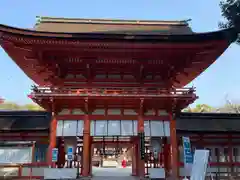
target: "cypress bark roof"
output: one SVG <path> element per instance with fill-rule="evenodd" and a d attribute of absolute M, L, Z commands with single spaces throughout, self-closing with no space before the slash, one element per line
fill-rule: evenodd
<path fill-rule="evenodd" d="M 3 131 L 8 130 L 6 131 L 13 130 L 47 130 L 49 127 L 50 120 L 51 118 L 51 114 L 47 112 L 43 111 L 0 111 L 0 130 Z"/>
<path fill-rule="evenodd" d="M 186 131 L 219 132 L 240 132 L 240 114 L 226 113 L 180 113 L 177 118 L 177 130 L 182 131 Z M 0 130 L 4 131 L 5 130 L 18 130 L 22 131 L 27 130 L 48 130 L 49 128 L 51 117 L 51 113 L 46 112 L 42 111 L 0 111 Z"/>
<path fill-rule="evenodd" d="M 38 31 L 57 32 L 61 32 L 84 33 L 129 33 L 134 34 L 138 33 L 145 34 L 191 34 L 193 33 L 187 22 L 188 21 L 168 21 L 146 20 L 129 20 L 107 19 L 91 19 L 71 18 L 67 18 L 45 17 L 37 17 L 37 22 L 34 29 Z"/>
<path fill-rule="evenodd" d="M 180 113 L 178 117 L 177 118 L 177 130 L 188 131 L 201 131 L 208 132 L 212 131 L 219 132 L 240 132 L 240 114 L 228 113 Z"/>

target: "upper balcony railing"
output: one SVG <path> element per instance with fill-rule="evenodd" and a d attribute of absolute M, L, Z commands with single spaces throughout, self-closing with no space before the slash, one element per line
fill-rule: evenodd
<path fill-rule="evenodd" d="M 196 97 L 195 92 L 195 88 L 182 88 L 178 89 L 148 88 L 96 88 L 84 88 L 76 89 L 70 88 L 48 87 L 34 87 L 31 96 L 34 97 L 47 97 L 51 96 L 54 97 L 71 96 L 92 97 L 145 97 Z"/>

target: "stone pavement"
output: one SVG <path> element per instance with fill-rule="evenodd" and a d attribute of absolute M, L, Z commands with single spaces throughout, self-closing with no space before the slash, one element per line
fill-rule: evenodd
<path fill-rule="evenodd" d="M 135 180 L 139 179 L 139 178 L 131 176 L 132 170 L 131 168 L 99 168 L 93 167 L 92 171 L 93 175 L 94 176 L 90 179 L 93 180 Z"/>
<path fill-rule="evenodd" d="M 131 168 L 103 168 L 93 167 L 92 172 L 93 176 L 101 177 L 102 176 L 120 177 L 124 177 L 131 176 L 132 170 Z"/>

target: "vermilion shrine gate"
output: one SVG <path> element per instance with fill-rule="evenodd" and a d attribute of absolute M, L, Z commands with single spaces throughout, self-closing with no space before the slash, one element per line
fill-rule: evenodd
<path fill-rule="evenodd" d="M 184 87 L 213 63 L 237 37 L 237 33 L 234 28 L 208 33 L 193 33 L 186 21 L 140 21 L 85 19 L 66 19 L 45 17 L 40 19 L 33 30 L 15 28 L 3 25 L 0 26 L 0 44 L 6 52 L 16 63 L 38 86 L 34 86 L 33 91 L 30 96 L 34 101 L 52 113 L 52 119 L 50 129 L 50 139 L 48 151 L 48 162 L 52 167 L 56 167 L 51 161 L 53 148 L 58 147 L 60 155 L 57 164 L 59 168 L 63 165 L 64 155 L 61 150 L 62 144 L 74 146 L 81 162 L 82 176 L 89 176 L 91 172 L 91 159 L 95 145 L 102 144 L 108 145 L 113 144 L 126 145 L 133 149 L 132 164 L 133 175 L 140 176 L 145 176 L 146 171 L 152 171 L 156 168 L 167 176 L 179 177 L 178 152 L 178 145 L 176 131 L 176 116 L 179 112 L 197 99 L 194 88 Z M 148 145 L 146 152 L 156 152 L 160 155 L 155 158 L 153 167 L 148 167 L 148 159 L 142 160 L 139 154 L 139 140 L 138 133 L 145 132 L 145 140 Z M 160 167 L 158 160 L 163 153 L 164 166 Z M 77 141 L 82 143 L 83 148 L 77 145 Z"/>

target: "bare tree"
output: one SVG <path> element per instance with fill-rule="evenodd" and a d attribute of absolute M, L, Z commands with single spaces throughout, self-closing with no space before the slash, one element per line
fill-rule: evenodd
<path fill-rule="evenodd" d="M 219 111 L 220 112 L 224 111 L 222 112 L 236 113 L 240 113 L 240 104 L 236 102 L 234 102 L 230 99 L 228 95 L 226 95 L 225 98 L 225 102 L 226 102 L 225 106 L 222 107 L 218 109 Z"/>

